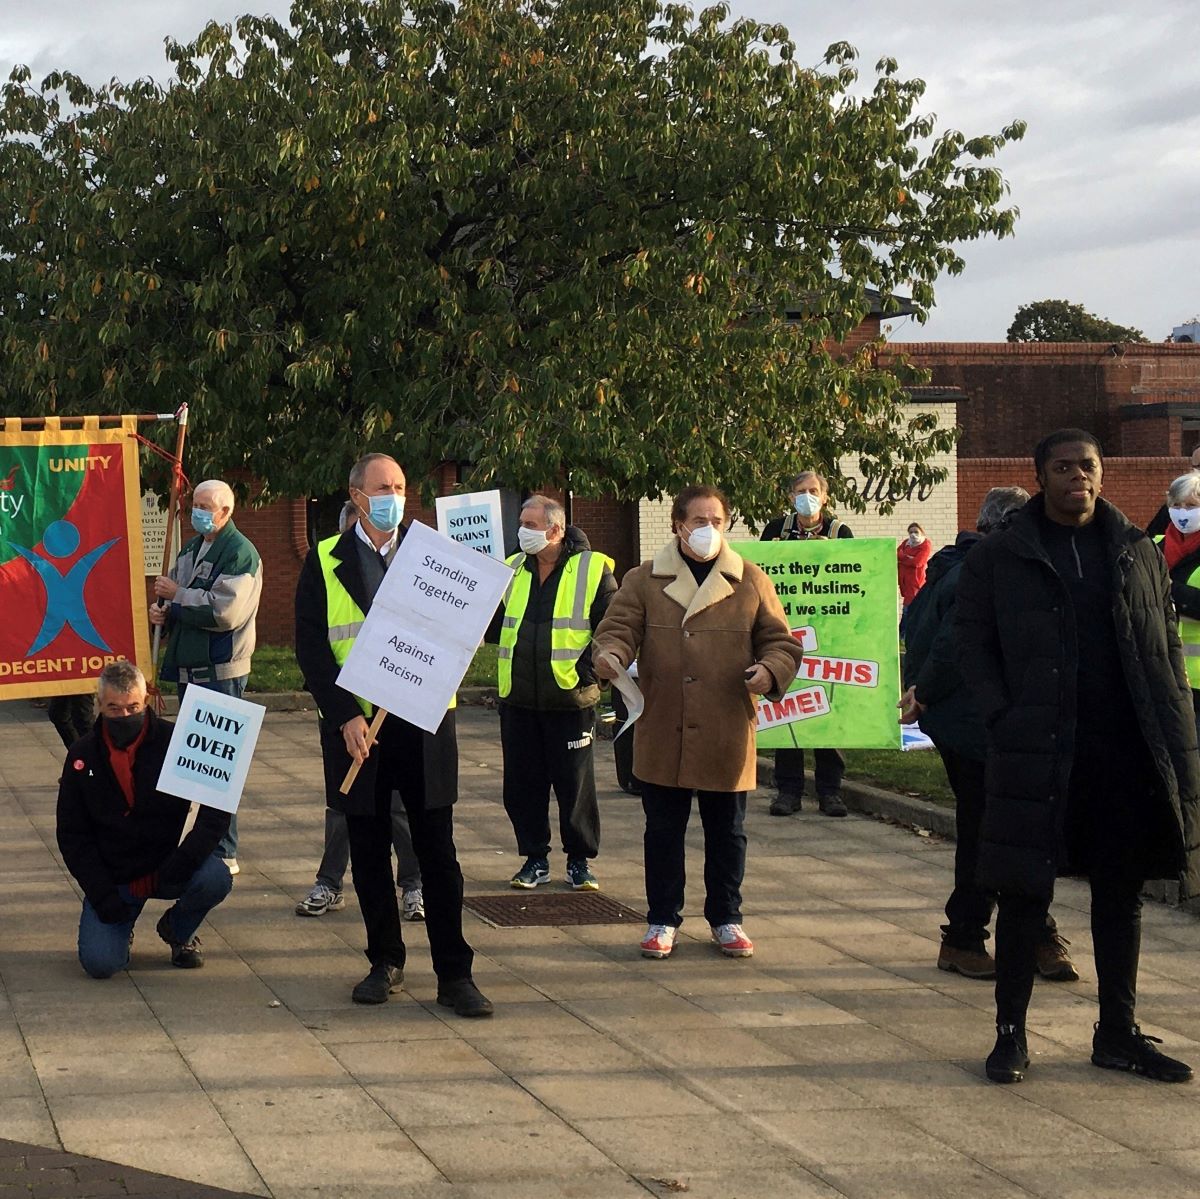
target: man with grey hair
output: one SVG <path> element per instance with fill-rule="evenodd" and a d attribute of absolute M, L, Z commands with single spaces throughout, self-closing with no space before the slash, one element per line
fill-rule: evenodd
<path fill-rule="evenodd" d="M 243 696 L 255 645 L 255 622 L 262 589 L 261 561 L 257 549 L 233 524 L 234 494 L 222 480 L 205 480 L 193 490 L 191 522 L 197 535 L 184 545 L 168 575 L 157 577 L 153 588 L 159 601 L 150 608 L 150 623 L 167 629 L 168 641 L 160 678 L 176 683 L 181 701 L 189 684 L 237 697 Z M 220 849 L 232 874 L 238 873 L 236 816 Z"/>
<path fill-rule="evenodd" d="M 557 802 L 567 881 L 576 890 L 599 889 L 589 864 L 599 850 L 599 817 L 594 776 L 593 748 L 595 709 L 601 691 L 591 663 L 591 638 L 617 588 L 611 559 L 591 550 L 585 534 L 567 523 L 564 507 L 550 496 L 532 495 L 522 505 L 518 535 L 520 550 L 507 560 L 515 574 L 486 638 L 499 643 L 498 673 L 503 761 L 503 800 L 525 862 L 509 881 L 512 888 L 531 889 L 550 881 L 549 858 L 551 846 L 549 799 L 552 788 Z"/>
<path fill-rule="evenodd" d="M 227 896 L 232 884 L 230 872 L 216 851 L 231 819 L 227 813 L 202 805 L 192 828 L 184 833 L 190 808 L 189 801 L 157 790 L 157 781 L 166 756 L 173 726 L 146 707 L 146 681 L 138 666 L 123 660 L 106 665 L 98 680 L 99 719 L 93 729 L 70 748 L 60 780 L 57 810 L 57 841 L 66 866 L 84 893 L 78 933 L 78 957 L 83 968 L 93 978 L 107 978 L 128 966 L 135 924 L 149 898 L 175 901 L 157 922 L 156 932 L 169 947 L 173 966 L 197 969 L 205 963 L 197 930 L 210 911 Z"/>
<path fill-rule="evenodd" d="M 338 677 L 407 529 L 403 522 L 406 494 L 406 476 L 394 457 L 375 452 L 358 459 L 349 473 L 349 496 L 359 515 L 351 529 L 321 541 L 310 550 L 302 569 L 295 598 L 297 663 L 317 704 L 327 806 L 345 815 L 353 882 L 366 931 L 369 972 L 352 990 L 351 999 L 360 1004 L 384 1004 L 402 985 L 407 954 L 391 867 L 393 792 L 398 792 L 407 812 L 414 849 L 422 875 L 429 947 L 437 982 L 437 1003 L 469 1018 L 490 1016 L 494 1008 L 472 979 L 473 952 L 462 933 L 463 879 L 453 839 L 453 807 L 458 795 L 458 756 L 454 707 L 445 712 L 436 731 L 431 734 L 394 714 L 385 714 L 377 740 L 368 744 L 368 722 L 376 714 L 372 703 L 338 686 Z M 361 767 L 346 795 L 339 790 L 352 762 Z"/>
<path fill-rule="evenodd" d="M 960 673 L 952 620 L 956 590 L 966 554 L 984 537 L 1003 526 L 1031 497 L 1022 487 L 992 487 L 983 500 L 975 532 L 960 531 L 954 544 L 939 551 L 928 563 L 926 583 L 908 609 L 903 677 L 908 688 L 900 704 L 903 724 L 919 721 L 941 756 L 955 800 L 956 828 L 955 883 L 945 909 L 947 919 L 937 963 L 939 969 L 976 979 L 995 978 L 995 961 L 985 947 L 996 902 L 994 894 L 980 887 L 975 879 L 984 806 L 984 765 L 986 754 L 986 733 L 971 691 Z M 1052 916 L 1048 914 L 1037 952 L 1037 968 L 1042 977 L 1055 981 L 1075 981 L 1078 977 Z"/>

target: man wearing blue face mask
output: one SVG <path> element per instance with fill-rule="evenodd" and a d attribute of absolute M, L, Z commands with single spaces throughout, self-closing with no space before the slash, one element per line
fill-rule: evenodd
<path fill-rule="evenodd" d="M 371 703 L 338 686 L 338 677 L 408 527 L 402 524 L 406 490 L 405 474 L 393 457 L 371 452 L 354 464 L 349 474 L 349 497 L 360 515 L 353 528 L 317 543 L 308 553 L 296 591 L 296 656 L 307 688 L 317 703 L 327 806 L 345 814 L 353 882 L 366 931 L 369 974 L 352 988 L 353 1003 L 383 1004 L 402 987 L 407 953 L 391 866 L 393 791 L 398 793 L 408 815 L 412 843 L 422 877 L 429 948 L 437 981 L 437 1002 L 468 1018 L 491 1016 L 493 1007 L 472 979 L 473 952 L 462 930 L 463 882 L 453 838 L 453 805 L 457 799 L 458 757 L 454 706 L 445 713 L 436 732 L 429 733 L 391 713 L 385 716 L 376 742 L 368 746 L 368 722 L 376 711 Z M 346 795 L 339 788 L 353 762 L 362 767 Z"/>
<path fill-rule="evenodd" d="M 791 479 L 790 490 L 794 511 L 768 523 L 761 537 L 762 541 L 835 539 L 853 537 L 849 526 L 825 511 L 828 500 L 828 481 L 817 472 L 805 470 Z M 800 811 L 805 787 L 804 749 L 781 749 L 775 750 L 775 770 L 777 794 L 769 809 L 771 815 L 786 816 Z M 848 812 L 839 794 L 844 771 L 844 759 L 837 749 L 813 749 L 814 771 L 819 810 L 829 817 L 844 817 Z"/>
<path fill-rule="evenodd" d="M 203 481 L 193 490 L 191 520 L 196 536 L 184 544 L 169 574 L 157 578 L 153 588 L 159 601 L 149 609 L 150 622 L 167 630 L 167 647 L 159 678 L 176 683 L 181 701 L 190 684 L 240 698 L 244 692 L 255 644 L 255 624 L 262 588 L 261 560 L 255 547 L 233 524 L 234 495 L 227 483 L 216 479 Z M 238 837 L 236 815 L 219 849 L 231 873 L 238 874 L 237 851 Z"/>

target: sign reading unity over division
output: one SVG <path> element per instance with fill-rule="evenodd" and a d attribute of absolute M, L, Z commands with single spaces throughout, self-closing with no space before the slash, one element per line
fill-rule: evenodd
<path fill-rule="evenodd" d="M 758 699 L 758 747 L 901 748 L 896 706 L 901 690 L 895 596 L 897 587 L 895 542 L 889 538 L 843 538 L 834 540 L 753 542 L 733 543 L 734 550 L 763 569 L 772 580 L 792 630 L 805 653 L 794 685 L 780 702 Z"/>
<path fill-rule="evenodd" d="M 158 790 L 231 813 L 236 812 L 245 784 L 265 711 L 263 706 L 194 685 L 188 686 L 182 699 L 164 764 L 159 777 Z"/>
<path fill-rule="evenodd" d="M 503 562 L 469 548 L 415 521 L 408 529 L 394 557 L 337 680 L 339 686 L 431 733 L 437 730 L 465 674 L 501 598 L 512 579 L 512 570 Z"/>
<path fill-rule="evenodd" d="M 49 417 L 43 430 L 24 431 L 18 418 L 0 419 L 0 590 L 3 618 L 0 622 L 0 699 L 91 692 L 104 664 L 126 658 L 148 669 L 149 659 L 142 551 L 141 500 L 134 418 L 125 419 L 122 427 L 100 429 L 97 418 L 85 419 L 83 429 L 64 431 Z"/>
<path fill-rule="evenodd" d="M 454 496 L 438 497 L 435 501 L 438 531 L 456 542 L 498 559 L 505 559 L 500 493 L 497 489 L 489 491 Z"/>

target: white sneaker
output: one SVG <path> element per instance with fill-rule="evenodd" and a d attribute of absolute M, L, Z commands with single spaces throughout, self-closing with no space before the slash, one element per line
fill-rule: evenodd
<path fill-rule="evenodd" d="M 644 957 L 656 959 L 663 959 L 669 956 L 673 949 L 678 931 L 676 927 L 652 924 L 648 928 L 647 932 L 640 944 L 641 953 Z"/>
<path fill-rule="evenodd" d="M 307 896 L 295 906 L 295 914 L 299 916 L 318 917 L 329 911 L 341 910 L 345 905 L 344 895 L 339 891 L 334 891 L 322 883 L 316 883 Z"/>
<path fill-rule="evenodd" d="M 403 892 L 402 901 L 402 919 L 411 922 L 423 922 L 425 918 L 425 911 L 423 901 L 423 893 L 421 888 L 413 888 Z"/>
<path fill-rule="evenodd" d="M 753 955 L 754 949 L 753 943 L 745 933 L 741 925 L 734 923 L 728 923 L 717 926 L 712 926 L 712 936 L 714 941 L 725 955 L 733 957 L 749 957 Z"/>
<path fill-rule="evenodd" d="M 222 859 L 232 876 L 237 876 L 240 872 L 240 868 L 235 856 Z"/>

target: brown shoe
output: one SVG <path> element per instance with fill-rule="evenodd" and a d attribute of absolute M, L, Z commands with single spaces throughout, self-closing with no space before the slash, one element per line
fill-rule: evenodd
<path fill-rule="evenodd" d="M 1070 958 L 1066 946 L 1070 943 L 1057 932 L 1037 945 L 1036 965 L 1038 974 L 1049 981 L 1071 982 L 1079 980 L 1079 975 Z"/>
<path fill-rule="evenodd" d="M 972 949 L 958 948 L 943 942 L 940 948 L 937 964 L 938 969 L 959 974 L 969 979 L 987 980 L 995 978 L 996 970 L 995 961 L 984 948 Z"/>

